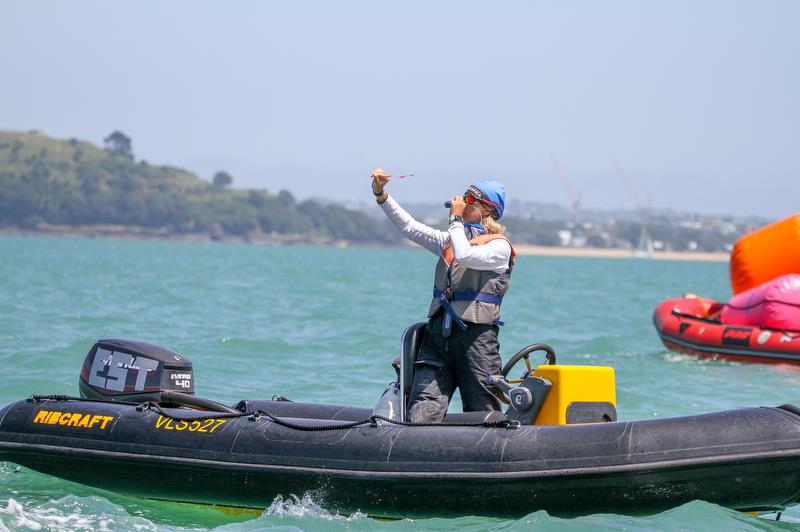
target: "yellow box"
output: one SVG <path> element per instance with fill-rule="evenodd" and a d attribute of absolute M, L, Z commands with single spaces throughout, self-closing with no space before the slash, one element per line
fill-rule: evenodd
<path fill-rule="evenodd" d="M 601 366 L 542 365 L 534 370 L 534 375 L 548 380 L 552 383 L 552 387 L 534 424 L 539 425 L 563 425 L 567 423 L 567 409 L 572 402 L 607 402 L 616 407 L 615 373 L 613 368 Z"/>

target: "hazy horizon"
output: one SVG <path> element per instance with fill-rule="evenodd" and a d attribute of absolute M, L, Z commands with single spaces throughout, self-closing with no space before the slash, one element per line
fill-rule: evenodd
<path fill-rule="evenodd" d="M 659 209 L 776 218 L 795 213 L 799 162 L 792 145 L 800 119 L 797 26 L 800 4 L 791 2 L 545 3 L 509 2 L 493 5 L 469 2 L 378 4 L 368 2 L 271 4 L 187 2 L 119 4 L 33 1 L 5 5 L 0 25 L 5 81 L 0 87 L 0 129 L 27 131 L 35 128 L 57 138 L 75 137 L 101 145 L 104 137 L 117 128 L 131 137 L 136 158 L 183 168 L 208 179 L 218 170 L 229 171 L 237 187 L 291 190 L 297 196 L 350 201 L 370 198 L 368 170 L 379 165 L 396 174 L 415 173 L 414 177 L 390 183 L 397 198 L 416 202 L 445 200 L 477 178 L 503 179 L 512 199 L 568 204 L 569 200 L 552 162 L 556 158 L 587 208 L 636 209 L 635 201 L 610 161 L 623 167 L 640 199 Z"/>

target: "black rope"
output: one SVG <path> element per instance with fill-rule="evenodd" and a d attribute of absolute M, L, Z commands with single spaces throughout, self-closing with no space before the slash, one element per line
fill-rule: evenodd
<path fill-rule="evenodd" d="M 87 402 L 119 404 L 134 406 L 142 404 L 138 402 L 121 401 L 115 400 L 99 399 L 94 399 L 63 395 L 39 395 L 35 394 L 28 397 L 27 401 L 35 404 L 44 401 L 80 401 Z"/>
<path fill-rule="evenodd" d="M 385 416 L 374 415 L 369 418 L 370 421 L 379 420 L 388 422 L 394 424 L 405 426 L 450 426 L 473 427 L 502 428 L 517 428 L 520 423 L 506 419 L 495 421 L 467 422 L 405 422 L 384 417 Z"/>
<path fill-rule="evenodd" d="M 295 402 L 290 399 L 289 399 L 284 396 L 277 394 L 276 394 L 272 396 L 272 401 L 277 402 Z"/>
<path fill-rule="evenodd" d="M 38 403 L 42 400 L 65 401 L 77 399 L 77 398 L 71 396 L 65 395 L 32 395 L 28 398 L 28 402 Z"/>
<path fill-rule="evenodd" d="M 730 325 L 724 323 L 721 321 L 706 317 L 702 317 L 695 315 L 681 312 L 677 310 L 673 309 L 671 314 L 679 318 L 686 318 L 717 325 Z M 800 331 L 788 329 L 779 329 L 761 326 L 749 325 L 742 325 L 740 326 L 754 328 L 776 332 L 781 332 L 793 338 L 800 336 Z"/>
<path fill-rule="evenodd" d="M 222 412 L 213 412 L 205 415 L 195 416 L 188 416 L 182 417 L 164 412 L 159 404 L 154 402 L 149 401 L 144 403 L 136 404 L 136 410 L 140 412 L 151 410 L 164 417 L 181 421 L 202 421 L 212 419 L 227 419 L 244 417 L 250 415 L 246 413 Z"/>
<path fill-rule="evenodd" d="M 88 399 L 63 395 L 32 395 L 28 400 L 35 403 L 45 400 L 62 401 L 79 401 L 122 404 L 136 406 L 136 410 L 140 412 L 151 410 L 162 416 L 179 421 L 202 421 L 212 419 L 233 419 L 247 416 L 252 421 L 257 421 L 262 415 L 278 425 L 301 431 L 315 431 L 344 430 L 363 425 L 378 426 L 380 421 L 402 426 L 423 427 L 452 426 L 498 428 L 516 429 L 520 426 L 519 422 L 507 420 L 472 422 L 414 422 L 394 420 L 380 415 L 373 415 L 362 420 L 353 421 L 349 423 L 306 426 L 292 423 L 263 410 L 257 410 L 252 413 L 232 413 L 220 412 L 199 416 L 182 416 L 165 412 L 159 404 L 151 401 L 140 403 L 136 403 L 98 399 Z"/>
<path fill-rule="evenodd" d="M 158 404 L 152 402 L 141 405 L 136 409 L 141 411 L 151 409 L 157 412 L 162 416 L 181 421 L 230 418 L 248 417 L 252 421 L 256 421 L 263 416 L 268 418 L 273 422 L 281 426 L 302 431 L 317 431 L 344 430 L 364 425 L 376 426 L 381 421 L 404 426 L 415 426 L 419 427 L 426 426 L 453 426 L 499 428 L 519 428 L 519 423 L 506 420 L 502 420 L 490 422 L 474 422 L 470 423 L 464 422 L 445 423 L 425 422 L 404 422 L 377 415 L 373 415 L 367 418 L 346 423 L 342 423 L 318 425 L 300 425 L 283 419 L 263 410 L 256 410 L 251 414 L 243 413 L 239 414 L 223 413 L 215 415 L 183 417 L 164 412 Z"/>
<path fill-rule="evenodd" d="M 712 319 L 707 317 L 703 317 L 692 314 L 684 313 L 677 310 L 673 309 L 671 313 L 673 315 L 680 318 L 688 318 L 708 323 L 719 325 L 723 323 L 719 320 Z"/>
<path fill-rule="evenodd" d="M 262 410 L 258 410 L 254 415 L 254 421 L 258 419 L 262 415 L 267 417 L 276 424 L 289 428 L 302 431 L 317 431 L 340 430 L 348 429 L 363 425 L 370 424 L 371 422 L 370 417 L 364 420 L 354 421 L 349 423 L 339 424 L 316 425 L 308 426 L 295 424 L 284 420 Z"/>

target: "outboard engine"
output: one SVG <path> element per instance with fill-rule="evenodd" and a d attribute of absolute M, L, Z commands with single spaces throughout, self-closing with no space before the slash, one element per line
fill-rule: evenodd
<path fill-rule="evenodd" d="M 87 399 L 99 399 L 138 402 L 162 400 L 162 392 L 177 392 L 188 395 L 194 395 L 194 381 L 191 361 L 176 353 L 161 347 L 143 342 L 117 339 L 103 339 L 97 341 L 88 353 L 81 371 L 79 385 L 81 397 Z"/>

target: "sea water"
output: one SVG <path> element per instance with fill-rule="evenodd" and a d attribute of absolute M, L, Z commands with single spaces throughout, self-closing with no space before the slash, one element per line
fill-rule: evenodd
<path fill-rule="evenodd" d="M 420 249 L 252 246 L 243 244 L 43 238 L 0 236 L 0 405 L 37 393 L 77 395 L 78 372 L 87 351 L 98 337 L 138 338 L 185 354 L 194 363 L 197 394 L 228 403 L 280 394 L 297 401 L 350 404 L 370 408 L 395 376 L 390 361 L 398 355 L 400 334 L 407 325 L 424 320 L 429 301 L 435 257 Z M 663 418 L 746 406 L 800 403 L 800 370 L 792 367 L 699 360 L 665 351 L 651 323 L 656 304 L 689 291 L 725 301 L 731 296 L 726 263 L 520 256 L 504 304 L 500 347 L 505 360 L 530 342 L 545 342 L 555 347 L 560 363 L 610 365 L 616 369 L 618 410 L 620 420 Z M 782 529 L 800 524 L 800 510 L 787 510 L 779 523 L 764 517 L 753 517 L 698 500 L 648 518 L 600 514 L 565 521 L 538 511 L 516 521 L 480 517 L 378 521 L 360 513 L 344 516 L 331 513 L 306 493 L 283 494 L 262 512 L 226 512 L 208 507 L 131 498 L 50 477 L 0 461 L 0 530 L 207 530 L 521 530 L 530 528 L 570 530 Z M 451 408 L 461 409 L 457 398 Z"/>

